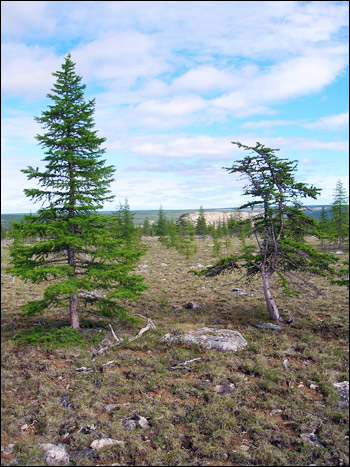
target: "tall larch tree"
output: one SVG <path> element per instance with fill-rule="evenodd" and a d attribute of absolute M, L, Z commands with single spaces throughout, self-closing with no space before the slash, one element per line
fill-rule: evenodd
<path fill-rule="evenodd" d="M 130 250 L 123 240 L 112 235 L 107 227 L 105 218 L 97 212 L 107 202 L 114 198 L 109 188 L 116 168 L 105 164 L 103 144 L 106 138 L 98 137 L 94 124 L 95 100 L 84 100 L 85 85 L 75 71 L 75 66 L 69 53 L 60 70 L 52 74 L 57 79 L 48 97 L 52 102 L 37 120 L 46 131 L 36 137 L 41 147 L 45 149 L 44 169 L 29 167 L 23 170 L 29 180 L 35 180 L 38 187 L 25 189 L 25 195 L 35 202 L 42 201 L 41 207 L 36 215 L 25 216 L 11 251 L 11 273 L 26 281 L 49 283 L 41 299 L 28 302 L 24 307 L 24 311 L 28 316 L 42 313 L 48 308 L 69 307 L 71 328 L 79 329 L 79 307 L 89 291 L 98 291 L 90 296 L 99 297 L 94 304 L 95 310 L 106 316 L 126 316 L 126 311 L 119 302 L 120 298 L 136 298 L 144 288 L 141 277 L 131 273 L 141 251 Z"/>

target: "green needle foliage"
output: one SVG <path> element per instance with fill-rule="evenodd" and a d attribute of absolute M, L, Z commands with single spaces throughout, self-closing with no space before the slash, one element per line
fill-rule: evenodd
<path fill-rule="evenodd" d="M 261 275 L 266 304 L 272 319 L 278 322 L 282 320 L 272 292 L 270 280 L 275 273 L 280 277 L 279 281 L 287 294 L 295 293 L 298 282 L 313 287 L 312 283 L 307 278 L 307 274 L 315 274 L 330 277 L 335 273 L 331 265 L 336 262 L 336 258 L 331 255 L 321 253 L 305 242 L 305 236 L 313 235 L 318 236 L 318 223 L 304 213 L 300 199 L 309 197 L 316 199 L 320 190 L 314 187 L 296 181 L 294 175 L 297 165 L 296 161 L 290 161 L 278 158 L 274 153 L 279 150 L 269 148 L 259 143 L 252 147 L 243 145 L 238 142 L 233 142 L 239 147 L 252 153 L 228 168 L 229 173 L 238 173 L 248 180 L 244 193 L 251 200 L 240 208 L 259 208 L 258 214 L 254 218 L 252 228 L 259 251 L 255 252 L 249 247 L 245 247 L 243 255 L 239 257 L 232 256 L 221 260 L 211 267 L 198 273 L 208 275 L 216 275 L 227 270 L 244 267 L 248 278 L 256 274 Z"/>
<path fill-rule="evenodd" d="M 342 180 L 338 180 L 336 187 L 334 191 L 334 199 L 331 210 L 332 216 L 332 224 L 334 235 L 338 242 L 338 248 L 341 249 L 343 245 L 345 239 L 348 239 L 349 235 L 349 207 L 348 196 L 346 191 L 341 181 Z"/>
<path fill-rule="evenodd" d="M 23 170 L 29 180 L 35 179 L 39 188 L 24 189 L 26 195 L 36 201 L 43 201 L 37 215 L 26 216 L 16 229 L 16 237 L 11 250 L 11 274 L 35 283 L 48 282 L 42 299 L 28 302 L 24 307 L 24 312 L 29 316 L 42 313 L 48 308 L 69 307 L 71 328 L 79 328 L 79 310 L 86 300 L 86 291 L 95 293 L 88 295 L 94 311 L 109 317 L 126 317 L 126 310 L 118 303 L 118 299 L 134 299 L 145 289 L 140 276 L 131 273 L 136 262 L 142 253 L 142 249 L 133 249 L 124 237 L 115 235 L 109 228 L 105 217 L 97 213 L 105 201 L 113 199 L 109 188 L 115 170 L 114 166 L 106 166 L 102 157 L 105 151 L 101 146 L 106 139 L 98 137 L 93 127 L 94 100 L 85 101 L 83 91 L 86 87 L 74 70 L 75 66 L 68 54 L 60 72 L 53 73 L 57 80 L 49 97 L 53 102 L 37 121 L 46 129 L 45 133 L 36 137 L 40 144 L 45 150 L 45 170 L 29 167 Z"/>

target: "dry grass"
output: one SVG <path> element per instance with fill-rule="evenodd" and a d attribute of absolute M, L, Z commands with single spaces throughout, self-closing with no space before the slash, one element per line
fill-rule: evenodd
<path fill-rule="evenodd" d="M 110 360 L 116 361 L 101 371 L 75 373 L 75 369 L 83 366 L 92 367 L 89 347 L 47 348 L 16 345 L 12 338 L 21 329 L 44 325 L 54 327 L 68 324 L 65 309 L 26 322 L 20 314 L 20 306 L 30 299 L 41 294 L 42 287 L 24 283 L 4 273 L 2 287 L 2 445 L 15 444 L 12 453 L 2 453 L 2 465 L 44 465 L 43 453 L 38 446 L 41 442 L 65 443 L 73 465 L 277 465 L 348 465 L 348 414 L 337 409 L 337 394 L 331 383 L 348 380 L 348 293 L 346 289 L 317 279 L 322 293 L 316 300 L 309 296 L 286 297 L 276 288 L 276 297 L 285 317 L 293 313 L 295 320 L 279 333 L 259 330 L 251 326 L 250 322 L 269 321 L 259 280 L 246 285 L 236 272 L 213 278 L 198 277 L 187 273 L 192 266 L 214 264 L 212 240 L 198 240 L 197 254 L 186 260 L 174 250 L 166 249 L 154 239 L 145 239 L 150 248 L 137 267 L 149 287 L 138 303 L 128 303 L 130 311 L 151 317 L 158 328 L 135 341 L 107 352 L 94 363 L 98 366 Z M 232 328 L 242 333 L 250 344 L 245 350 L 236 354 L 225 354 L 179 346 L 160 344 L 159 339 L 170 330 L 182 331 L 209 325 Z M 113 447 L 100 452 L 93 458 L 77 452 L 88 448 L 91 442 L 101 435 L 125 441 L 125 448 Z M 122 421 L 136 412 L 147 418 L 151 426 L 149 430 L 126 431 Z M 233 394 L 216 394 L 215 385 L 227 381 L 237 385 Z M 169 369 L 178 363 L 198 357 L 202 359 L 192 364 L 192 371 Z M 315 432 L 322 447 L 314 446 L 302 440 L 299 434 Z M 137 328 L 126 328 L 115 322 L 114 329 L 121 335 L 136 335 Z M 181 305 L 190 301 L 199 303 L 201 310 L 176 309 L 172 305 Z M 251 297 L 233 295 L 232 287 L 239 287 L 255 293 Z M 107 326 L 84 331 L 110 337 Z M 239 251 L 239 244 L 234 240 L 229 249 L 222 247 L 222 255 Z M 8 251 L 5 246 L 2 250 L 2 267 L 6 268 Z M 104 409 L 105 404 L 116 404 L 117 408 L 108 414 Z M 95 425 L 95 430 L 85 434 L 82 428 Z M 287 357 L 290 369 L 283 370 L 282 363 Z M 310 389 L 311 384 L 317 385 L 317 389 Z"/>

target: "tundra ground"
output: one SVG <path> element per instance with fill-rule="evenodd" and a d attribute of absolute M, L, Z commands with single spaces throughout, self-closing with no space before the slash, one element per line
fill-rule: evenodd
<path fill-rule="evenodd" d="M 99 347 L 95 341 L 111 337 L 108 321 L 82 316 L 84 342 L 61 347 L 49 345 L 20 345 L 12 339 L 24 329 L 68 327 L 67 309 L 26 320 L 22 317 L 20 307 L 28 300 L 41 294 L 42 286 L 25 283 L 7 274 L 8 250 L 4 245 L 2 252 L 2 465 L 45 465 L 41 443 L 64 444 L 70 456 L 70 465 L 167 465 L 218 466 L 267 465 L 348 465 L 348 411 L 339 409 L 337 392 L 332 383 L 348 381 L 348 292 L 346 288 L 330 284 L 322 279 L 313 279 L 322 292 L 317 298 L 307 293 L 285 298 L 276 281 L 275 295 L 284 318 L 293 315 L 294 321 L 288 325 L 284 319 L 281 332 L 257 329 L 251 323 L 270 322 L 259 278 L 248 284 L 243 281 L 241 272 L 232 272 L 213 278 L 198 277 L 187 272 L 214 263 L 212 239 L 197 239 L 197 254 L 186 259 L 174 250 L 163 247 L 156 239 L 147 238 L 148 250 L 136 268 L 149 287 L 137 303 L 128 303 L 129 312 L 151 317 L 157 329 L 148 331 L 138 339 L 112 348 L 91 362 L 92 347 Z M 239 353 L 221 353 L 183 346 L 160 343 L 161 337 L 171 331 L 183 332 L 205 326 L 234 329 L 240 332 L 250 345 Z M 126 443 L 95 452 L 88 449 L 92 441 L 102 437 L 117 439 Z M 145 324 L 141 321 L 136 328 L 113 322 L 113 328 L 119 337 L 134 337 Z M 125 420 L 139 414 L 149 421 L 149 429 L 138 427 L 131 431 L 126 430 Z M 222 245 L 222 256 L 239 251 L 239 242 L 233 238 L 230 245 Z M 215 386 L 226 382 L 234 383 L 236 390 L 231 393 L 217 393 Z M 231 290 L 238 287 L 250 292 L 248 296 L 235 295 Z M 184 304 L 191 301 L 201 306 L 199 310 L 183 308 Z M 191 359 L 198 359 L 184 367 L 172 368 Z M 83 366 L 93 371 L 75 371 Z"/>

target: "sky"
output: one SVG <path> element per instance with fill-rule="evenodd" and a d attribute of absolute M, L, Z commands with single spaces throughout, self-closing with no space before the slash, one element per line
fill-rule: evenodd
<path fill-rule="evenodd" d="M 36 185 L 20 171 L 28 166 L 43 167 L 44 152 L 34 137 L 46 131 L 34 120 L 53 103 L 47 96 L 55 80 L 52 73 L 60 69 L 69 52 L 86 87 L 85 98 L 96 100 L 95 127 L 100 137 L 105 137 L 106 163 L 116 167 L 115 180 L 110 187 L 116 199 L 105 205 L 104 210 L 115 210 L 127 199 L 132 210 L 153 209 L 194 209 L 226 208 L 238 206 L 246 201 L 242 195 L 245 181 L 223 169 L 248 154 L 231 143 L 236 141 L 252 146 L 257 142 L 279 150 L 278 157 L 299 161 L 295 179 L 323 189 L 317 200 L 308 200 L 306 204 L 332 204 L 336 183 L 340 179 L 348 192 L 349 121 L 348 40 L 348 2 L 327 1 L 61 1 L 1 1 L 2 103 L 2 169 L 1 173 L 2 213 L 36 212 L 41 206 L 25 196 L 23 189 Z"/>

